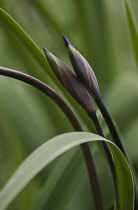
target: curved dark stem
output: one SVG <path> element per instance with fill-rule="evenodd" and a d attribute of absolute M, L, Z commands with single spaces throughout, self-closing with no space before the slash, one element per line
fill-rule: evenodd
<path fill-rule="evenodd" d="M 74 129 L 79 131 L 82 130 L 81 126 L 75 115 L 66 102 L 51 88 L 47 85 L 41 81 L 31 76 L 18 71 L 14 70 L 8 68 L 0 67 L 0 75 L 1 75 L 17 79 L 18 80 L 22 81 L 32 86 L 33 86 L 38 89 L 45 94 L 51 98 L 59 107 L 62 110 L 69 120 Z"/>
<path fill-rule="evenodd" d="M 54 90 L 44 83 L 37 79 L 31 76 L 18 71 L 13 70 L 8 68 L 0 67 L 0 75 L 1 75 L 17 79 L 33 86 L 41 91 L 52 99 L 59 107 L 64 113 L 70 122 L 73 127 L 75 131 L 83 131 L 81 126 L 78 120 L 73 112 L 68 105 Z M 82 150 L 87 168 L 88 173 L 91 186 L 91 187 L 93 194 L 96 210 L 103 210 L 103 206 L 102 199 L 99 186 L 98 179 L 94 163 L 91 153 L 88 143 L 85 143 L 80 145 Z"/>
<path fill-rule="evenodd" d="M 126 154 L 123 146 L 120 139 L 115 127 L 112 119 L 103 101 L 104 100 L 101 100 L 97 102 L 97 104 L 105 120 L 110 131 L 112 136 L 115 143 L 120 149 L 123 153 L 126 158 L 127 158 L 127 155 Z"/>
<path fill-rule="evenodd" d="M 107 159 L 109 163 L 110 167 L 113 177 L 114 177 L 113 162 L 112 156 L 108 146 L 107 143 L 102 141 L 101 143 L 106 155 Z M 89 114 L 89 116 L 92 121 L 93 122 L 97 132 L 100 136 L 104 137 L 104 135 L 100 125 L 97 117 L 96 112 L 93 112 Z"/>
<path fill-rule="evenodd" d="M 134 210 L 138 210 L 138 202 L 137 195 L 136 186 L 134 184 L 135 195 L 134 206 Z"/>
<path fill-rule="evenodd" d="M 115 176 L 113 162 L 112 156 L 109 148 L 107 144 L 107 143 L 102 141 L 101 144 L 102 146 L 108 161 L 111 171 L 113 179 L 113 181 L 115 181 Z M 88 115 L 94 124 L 95 127 L 97 132 L 100 136 L 104 137 L 104 135 L 100 125 L 97 117 L 96 112 L 93 112 L 89 114 Z M 116 191 L 116 186 L 114 182 L 115 191 Z"/>
<path fill-rule="evenodd" d="M 94 163 L 88 143 L 85 143 L 80 145 L 83 152 L 84 156 L 88 171 L 89 171 L 89 176 L 93 177 L 93 181 L 91 181 L 91 186 L 93 193 L 94 200 L 95 204 L 95 209 L 98 210 L 102 210 L 104 209 L 103 206 L 102 196 L 101 195 L 100 188 L 97 175 Z"/>
<path fill-rule="evenodd" d="M 126 153 L 121 141 L 118 134 L 112 119 L 103 101 L 104 100 L 101 100 L 96 102 L 106 122 L 112 136 L 115 144 L 118 146 L 126 158 L 129 164 L 130 166 L 131 164 L 129 162 L 129 160 Z M 138 201 L 136 189 L 135 184 L 134 182 L 135 194 L 134 209 L 134 210 L 138 210 Z"/>

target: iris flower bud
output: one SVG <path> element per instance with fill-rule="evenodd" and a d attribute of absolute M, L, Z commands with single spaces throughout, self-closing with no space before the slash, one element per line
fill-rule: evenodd
<path fill-rule="evenodd" d="M 96 110 L 95 109 L 89 95 L 88 94 L 84 86 L 83 85 L 76 76 L 61 60 L 56 57 L 45 48 L 43 47 L 44 52 L 47 59 L 53 71 L 60 82 L 64 87 L 72 96 L 85 110 L 89 115 L 91 113 Z"/>
<path fill-rule="evenodd" d="M 68 49 L 69 57 L 75 72 L 77 76 L 85 86 L 90 93 L 96 102 L 97 101 L 98 101 L 102 99 L 102 98 L 99 87 L 96 77 L 91 67 L 85 58 L 78 52 L 64 35 L 63 34 L 63 38 L 67 49 Z"/>

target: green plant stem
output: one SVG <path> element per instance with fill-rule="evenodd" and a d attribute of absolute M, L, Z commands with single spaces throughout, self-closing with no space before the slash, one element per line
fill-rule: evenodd
<path fill-rule="evenodd" d="M 81 126 L 75 115 L 68 105 L 54 90 L 44 83 L 37 79 L 31 76 L 18 71 L 13 70 L 8 68 L 0 67 L 0 75 L 1 75 L 17 79 L 31 85 L 38 89 L 51 98 L 59 107 L 64 113 L 70 122 L 73 127 L 75 131 L 83 131 Z M 104 209 L 103 206 L 102 198 L 98 181 L 98 179 L 94 163 L 91 153 L 88 143 L 85 143 L 80 145 L 82 150 L 87 168 L 88 173 L 92 191 L 93 193 L 94 201 L 96 210 L 102 210 Z"/>

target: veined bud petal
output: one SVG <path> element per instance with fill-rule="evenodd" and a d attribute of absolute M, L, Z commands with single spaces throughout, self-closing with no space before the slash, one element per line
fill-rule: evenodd
<path fill-rule="evenodd" d="M 95 109 L 91 100 L 84 86 L 83 85 L 72 71 L 59 59 L 52 54 L 45 48 L 43 48 L 44 52 L 49 63 L 53 71 L 60 82 L 64 87 L 72 96 L 85 110 L 88 114 L 94 111 L 95 111 Z"/>
<path fill-rule="evenodd" d="M 96 102 L 97 101 L 98 101 L 102 99 L 102 98 L 99 87 L 98 82 L 94 73 L 91 67 L 87 61 L 73 46 L 65 36 L 63 34 L 63 38 L 66 46 L 68 50 L 69 56 L 71 62 L 75 72 L 77 76 L 85 86 L 88 90 Z"/>

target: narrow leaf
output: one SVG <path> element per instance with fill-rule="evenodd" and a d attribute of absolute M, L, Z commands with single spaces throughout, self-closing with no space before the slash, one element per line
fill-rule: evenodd
<path fill-rule="evenodd" d="M 115 144 L 95 134 L 83 132 L 73 132 L 71 133 L 63 134 L 56 137 L 45 143 L 36 149 L 19 167 L 15 172 L 7 183 L 0 192 L 0 210 L 4 210 L 13 200 L 30 181 L 45 167 L 56 158 L 65 152 L 74 147 L 85 142 L 98 141 L 102 140 L 107 142 L 113 156 L 114 162 L 114 168 L 116 184 L 117 197 L 116 200 L 116 210 L 133 209 L 133 202 L 134 196 L 133 185 L 133 181 L 130 169 L 128 164 L 126 160 L 121 152 Z"/>
<path fill-rule="evenodd" d="M 45 57 L 36 44 L 31 38 L 21 27 L 9 14 L 2 9 L 0 7 L 0 23 L 3 22 L 8 28 L 9 29 L 14 32 L 21 42 L 23 43 L 34 57 L 38 63 L 43 69 L 47 73 L 46 78 L 46 79 L 51 81 L 52 87 L 53 87 L 58 90 L 61 94 L 63 93 L 66 99 L 70 96 L 68 96 L 66 95 L 66 91 L 60 86 L 57 80 L 53 75 L 51 71 L 46 62 Z M 86 116 L 82 109 L 80 111 L 80 106 L 79 108 L 77 103 L 76 105 L 72 99 L 71 97 L 68 103 L 71 105 L 73 104 L 73 106 L 75 110 L 78 115 L 78 118 L 80 118 L 80 121 L 84 124 L 87 129 L 91 131 L 92 129 L 91 123 Z"/>
<path fill-rule="evenodd" d="M 47 68 L 48 73 L 49 76 L 51 73 L 49 69 L 48 70 L 47 65 L 45 61 L 45 58 L 43 54 L 40 50 L 36 44 L 31 38 L 21 27 L 11 16 L 2 9 L 0 7 L 0 20 L 5 22 L 4 23 L 10 28 L 8 29 L 11 29 L 28 49 L 31 53 L 37 60 L 40 65 L 44 68 Z"/>
<path fill-rule="evenodd" d="M 126 8 L 127 14 L 129 25 L 131 35 L 133 47 L 134 48 L 134 52 L 136 59 L 137 65 L 138 63 L 138 25 L 133 9 L 130 1 L 128 0 L 126 2 Z"/>

